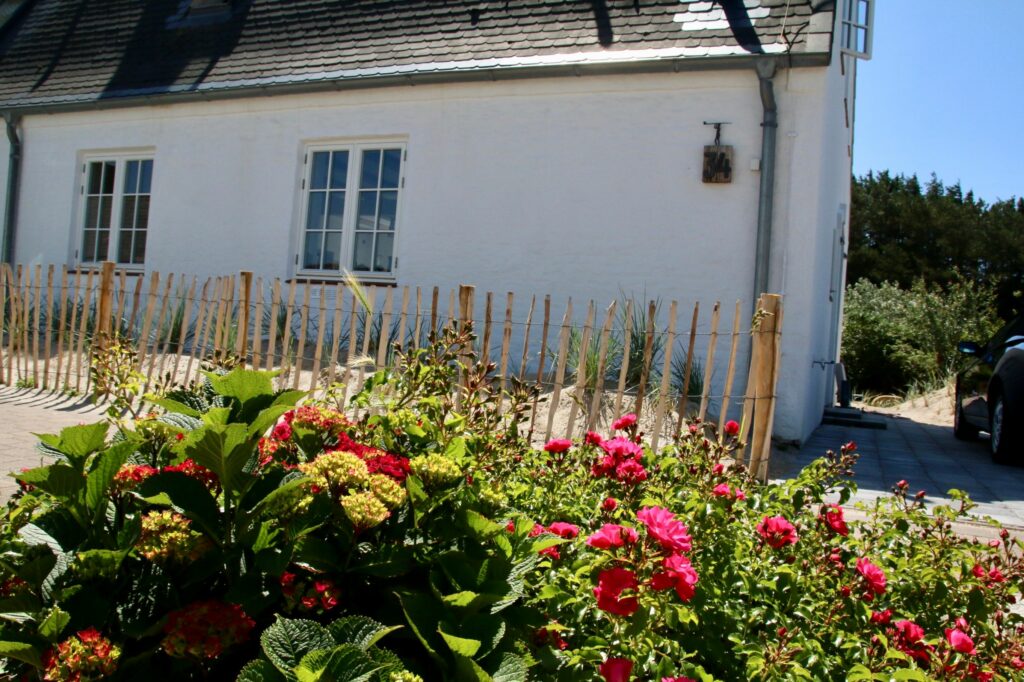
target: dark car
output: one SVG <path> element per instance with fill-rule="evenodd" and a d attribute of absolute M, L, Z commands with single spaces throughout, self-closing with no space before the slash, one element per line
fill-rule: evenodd
<path fill-rule="evenodd" d="M 971 357 L 966 366 L 957 374 L 954 413 L 954 435 L 962 440 L 976 438 L 980 430 L 990 433 L 990 448 L 994 460 L 1001 463 L 1024 462 L 1024 427 L 1021 420 L 1024 416 L 1024 315 L 1003 326 L 985 345 L 966 341 L 959 343 L 958 350 Z"/>

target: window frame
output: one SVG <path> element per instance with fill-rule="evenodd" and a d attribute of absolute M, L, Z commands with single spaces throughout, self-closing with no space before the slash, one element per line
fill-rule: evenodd
<path fill-rule="evenodd" d="M 388 284 L 397 282 L 399 265 L 398 252 L 401 239 L 406 167 L 408 157 L 407 139 L 398 137 L 383 138 L 337 139 L 309 141 L 303 145 L 300 160 L 300 182 L 297 191 L 298 203 L 292 247 L 293 255 L 292 261 L 293 273 L 298 279 L 339 280 L 349 274 L 361 282 Z M 394 229 L 390 231 L 392 235 L 392 263 L 390 272 L 358 271 L 352 269 L 357 228 L 358 210 L 363 151 L 399 149 L 401 153 L 395 212 Z M 347 151 L 349 156 L 345 188 L 345 204 L 342 217 L 339 270 L 309 269 L 304 267 L 304 252 L 313 166 L 313 155 L 317 152 L 334 152 Z"/>
<path fill-rule="evenodd" d="M 841 52 L 859 59 L 870 60 L 872 55 L 872 46 L 875 0 L 843 0 L 839 27 L 840 33 L 839 37 Z M 864 35 L 864 43 L 863 50 L 858 49 L 857 37 L 862 30 Z M 859 11 L 861 6 L 865 7 L 865 22 L 860 22 Z"/>
<path fill-rule="evenodd" d="M 113 261 L 118 269 L 141 272 L 145 270 L 150 243 L 149 236 L 152 226 L 156 151 L 153 147 L 128 149 L 87 151 L 79 154 L 76 197 L 78 204 L 74 210 L 71 244 L 71 264 L 80 270 L 99 268 L 105 260 Z M 120 262 L 118 258 L 121 238 L 121 221 L 126 193 L 124 183 L 127 164 L 132 161 L 150 161 L 152 165 L 146 231 L 147 235 L 146 248 L 141 263 Z M 96 261 L 84 259 L 85 235 L 85 220 L 88 207 L 89 165 L 98 162 L 113 162 L 115 166 L 111 206 L 109 235 L 105 257 Z M 134 224 L 131 229 L 132 235 L 139 231 Z M 137 191 L 133 196 L 139 196 Z"/>

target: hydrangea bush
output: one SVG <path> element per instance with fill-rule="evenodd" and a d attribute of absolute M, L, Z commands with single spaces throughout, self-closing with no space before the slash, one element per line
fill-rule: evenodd
<path fill-rule="evenodd" d="M 621 415 L 607 432 L 530 447 L 523 426 L 536 390 L 515 382 L 505 396 L 489 390 L 493 366 L 475 361 L 469 333 L 452 329 L 423 349 L 399 354 L 395 369 L 378 372 L 346 403 L 273 389 L 271 374 L 240 369 L 208 374 L 204 384 L 149 397 L 158 410 L 113 428 L 107 423 L 75 427 L 42 439 L 53 464 L 14 474 L 22 489 L 8 504 L 0 528 L 0 674 L 10 679 L 237 679 L 243 682 L 311 680 L 406 682 L 421 680 L 662 680 L 917 679 L 1010 680 L 1024 675 L 1024 620 L 1012 610 L 1024 579 L 1021 543 L 1006 532 L 987 544 L 956 535 L 953 524 L 971 512 L 972 502 L 954 491 L 955 505 L 930 509 L 901 481 L 891 496 L 853 516 L 848 507 L 857 447 L 848 443 L 782 484 L 760 484 L 735 462 L 739 425 L 690 422 L 681 437 L 655 453 L 647 444 L 634 415 Z"/>

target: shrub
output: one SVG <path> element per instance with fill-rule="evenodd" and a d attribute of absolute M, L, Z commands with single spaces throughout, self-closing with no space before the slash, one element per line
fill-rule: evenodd
<path fill-rule="evenodd" d="M 911 385 L 941 381 L 955 371 L 960 359 L 955 349 L 960 340 L 986 341 L 1000 325 L 995 313 L 995 293 L 990 287 L 978 285 L 960 278 L 944 288 L 927 285 L 920 279 L 908 290 L 891 283 L 874 284 L 864 279 L 848 287 L 845 300 L 842 358 L 852 383 L 861 389 L 898 393 Z"/>
<path fill-rule="evenodd" d="M 151 399 L 164 413 L 121 422 L 111 438 L 106 423 L 73 427 L 42 439 L 55 463 L 15 474 L 21 488 L 0 520 L 0 676 L 21 679 L 191 679 L 380 681 L 450 680 L 809 679 L 1012 678 L 1024 666 L 1023 619 L 1009 610 L 1024 581 L 1023 545 L 1005 533 L 993 546 L 960 538 L 951 525 L 973 507 L 959 492 L 956 506 L 927 510 L 904 483 L 857 522 L 844 517 L 856 447 L 851 443 L 781 484 L 759 485 L 735 461 L 738 427 L 689 422 L 681 438 L 657 453 L 644 444 L 632 414 L 615 421 L 612 434 L 588 434 L 582 442 L 555 440 L 536 451 L 519 434 L 534 391 L 516 383 L 505 396 L 492 392 L 490 370 L 465 351 L 472 335 L 449 329 L 426 348 L 399 353 L 397 366 L 372 375 L 343 412 L 293 391 L 273 391 L 271 374 L 240 369 L 206 376 L 205 384 Z"/>

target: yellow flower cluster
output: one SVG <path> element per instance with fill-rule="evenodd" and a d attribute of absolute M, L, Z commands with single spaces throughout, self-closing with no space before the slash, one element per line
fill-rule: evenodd
<path fill-rule="evenodd" d="M 189 520 L 184 516 L 168 510 L 150 512 L 142 517 L 142 531 L 135 547 L 141 555 L 152 561 L 161 562 L 172 560 L 181 561 L 192 561 L 196 559 L 209 548 L 210 544 L 205 537 L 191 529 Z"/>
<path fill-rule="evenodd" d="M 406 500 L 405 489 L 389 477 L 382 474 L 370 474 L 363 460 L 350 452 L 336 451 L 322 454 L 311 462 L 299 465 L 299 469 L 309 477 L 309 491 L 314 494 L 325 493 L 336 499 L 355 527 L 363 530 L 375 527 L 388 518 L 392 510 L 401 506 Z"/>
<path fill-rule="evenodd" d="M 416 457 L 410 460 L 410 470 L 416 476 L 429 488 L 438 488 L 450 485 L 461 479 L 462 473 L 454 461 L 442 454 L 430 454 Z"/>
<path fill-rule="evenodd" d="M 423 682 L 423 678 L 413 673 L 406 671 L 394 672 L 390 674 L 389 682 Z"/>

